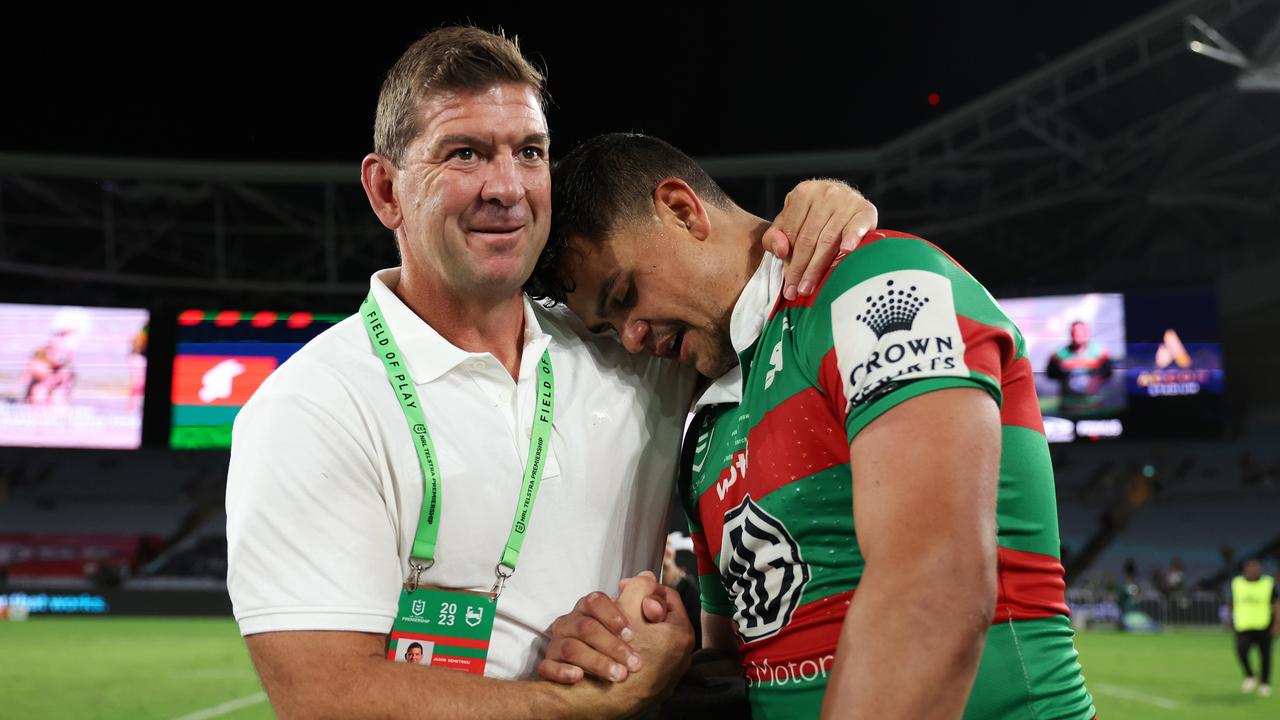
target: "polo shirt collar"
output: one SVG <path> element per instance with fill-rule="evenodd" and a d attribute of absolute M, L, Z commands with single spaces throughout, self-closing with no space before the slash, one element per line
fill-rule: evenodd
<path fill-rule="evenodd" d="M 409 372 L 415 384 L 429 383 L 464 365 L 467 361 L 491 359 L 491 354 L 466 351 L 452 344 L 402 302 L 393 291 L 400 281 L 401 269 L 397 267 L 378 271 L 371 276 L 370 288 L 381 309 L 385 319 L 405 357 Z M 551 338 L 543 330 L 528 298 L 522 294 L 525 319 L 522 352 L 526 361 L 530 350 L 536 351 L 535 360 L 548 346 Z M 521 379 L 533 371 L 528 362 L 522 360 Z"/>

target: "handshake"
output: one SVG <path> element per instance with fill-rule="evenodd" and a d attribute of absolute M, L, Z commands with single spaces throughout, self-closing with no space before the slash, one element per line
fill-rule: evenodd
<path fill-rule="evenodd" d="M 581 598 L 571 612 L 558 618 L 549 629 L 551 638 L 537 670 L 543 679 L 564 685 L 572 698 L 589 703 L 591 717 L 625 717 L 633 715 L 668 696 L 688 666 L 694 640 L 692 627 L 679 595 L 675 590 L 659 583 L 651 572 L 645 572 L 635 577 L 622 580 L 616 600 L 599 591 Z"/>

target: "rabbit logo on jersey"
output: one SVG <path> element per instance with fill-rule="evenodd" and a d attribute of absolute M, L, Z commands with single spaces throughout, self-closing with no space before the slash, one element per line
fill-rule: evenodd
<path fill-rule="evenodd" d="M 727 580 L 728 592 L 735 606 L 735 620 L 738 633 L 744 642 L 750 642 L 774 635 L 789 623 L 803 591 L 810 578 L 810 570 L 801 556 L 798 544 L 780 521 L 762 509 L 747 495 L 739 505 L 725 514 L 720 555 L 720 574 Z"/>
<path fill-rule="evenodd" d="M 965 347 L 956 316 L 950 280 L 940 274 L 921 270 L 899 270 L 875 276 L 846 291 L 832 303 L 831 314 L 834 346 L 845 387 L 846 398 L 852 408 L 896 381 L 948 376 L 968 377 L 969 372 L 964 360 Z"/>

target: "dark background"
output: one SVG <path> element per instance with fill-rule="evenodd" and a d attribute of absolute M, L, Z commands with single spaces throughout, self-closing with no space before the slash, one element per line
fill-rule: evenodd
<path fill-rule="evenodd" d="M 914 2 L 788 5 L 693 7 L 689 4 L 617 4 L 577 13 L 539 11 L 532 3 L 469 12 L 421 7 L 385 11 L 382 5 L 345 3 L 329 7 L 185 6 L 145 13 L 116 7 L 10 16 L 0 27 L 0 57 L 8 106 L 0 115 L 0 151 L 136 157 L 353 162 L 369 150 L 375 104 L 382 77 L 404 48 L 424 32 L 444 24 L 468 22 L 518 35 L 523 48 L 546 69 L 553 101 L 548 118 L 561 150 L 600 131 L 634 130 L 663 137 L 695 156 L 852 148 L 877 145 L 945 113 L 1163 4 L 1152 0 L 1087 0 L 1069 3 L 991 2 Z"/>

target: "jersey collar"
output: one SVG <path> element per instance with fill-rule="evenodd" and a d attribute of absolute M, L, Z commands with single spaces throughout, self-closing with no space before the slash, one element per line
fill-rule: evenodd
<path fill-rule="evenodd" d="M 733 309 L 730 322 L 730 339 L 735 352 L 741 357 L 759 338 L 781 291 L 784 277 L 782 261 L 770 253 L 765 253 L 755 272 L 744 288 Z M 695 403 L 695 412 L 705 406 L 716 404 L 741 402 L 743 373 L 740 364 L 712 382 Z"/>

